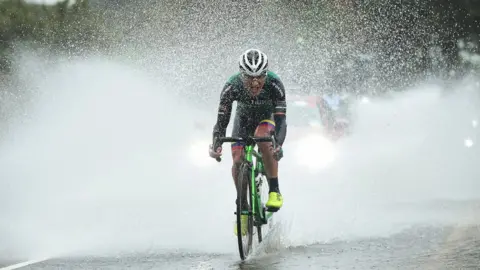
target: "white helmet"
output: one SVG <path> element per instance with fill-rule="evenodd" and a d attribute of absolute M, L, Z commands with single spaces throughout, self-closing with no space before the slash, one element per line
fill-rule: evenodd
<path fill-rule="evenodd" d="M 258 76 L 263 75 L 267 72 L 268 64 L 268 58 L 264 53 L 257 49 L 249 49 L 242 54 L 239 60 L 240 71 L 245 74 L 249 76 Z"/>

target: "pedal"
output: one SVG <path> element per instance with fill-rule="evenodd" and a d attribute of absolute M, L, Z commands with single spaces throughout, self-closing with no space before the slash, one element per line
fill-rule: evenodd
<path fill-rule="evenodd" d="M 277 208 L 272 208 L 266 207 L 264 208 L 265 210 L 266 211 L 274 213 L 279 211 L 281 209 Z"/>

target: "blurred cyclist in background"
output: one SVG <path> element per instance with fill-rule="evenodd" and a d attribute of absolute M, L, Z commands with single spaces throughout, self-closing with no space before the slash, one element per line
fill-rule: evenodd
<path fill-rule="evenodd" d="M 316 103 L 320 116 L 321 121 L 328 135 L 336 139 L 340 137 L 346 133 L 350 122 L 349 97 L 347 94 L 334 92 L 335 91 L 329 92 L 325 91 L 322 95 L 317 96 Z"/>

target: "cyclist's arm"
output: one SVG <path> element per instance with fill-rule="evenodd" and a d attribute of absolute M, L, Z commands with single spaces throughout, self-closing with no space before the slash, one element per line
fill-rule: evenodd
<path fill-rule="evenodd" d="M 272 82 L 274 86 L 275 90 L 275 102 L 274 119 L 276 127 L 275 129 L 276 133 L 276 140 L 279 145 L 283 145 L 286 138 L 287 129 L 286 116 L 287 105 L 286 104 L 286 98 L 285 89 L 283 84 L 280 80 L 276 80 Z"/>
<path fill-rule="evenodd" d="M 225 137 L 227 127 L 229 123 L 232 109 L 232 105 L 234 100 L 234 88 L 232 84 L 228 83 L 223 87 L 220 97 L 216 124 L 213 129 L 213 139 L 220 137 Z"/>

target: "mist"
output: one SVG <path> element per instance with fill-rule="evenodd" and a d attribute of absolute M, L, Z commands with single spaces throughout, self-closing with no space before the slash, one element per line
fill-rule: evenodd
<path fill-rule="evenodd" d="M 324 73 L 323 63 L 334 56 L 321 51 L 337 51 L 329 36 L 333 30 L 329 29 L 310 51 L 295 50 L 299 36 L 297 30 L 303 24 L 285 10 L 277 10 L 278 17 L 261 17 L 262 12 L 273 11 L 275 6 L 263 7 L 250 14 L 259 20 L 246 20 L 239 11 L 247 12 L 239 5 L 225 5 L 221 11 L 210 8 L 203 18 L 197 16 L 200 9 L 184 15 L 184 21 L 174 20 L 179 8 L 169 11 L 167 6 L 159 16 L 162 23 L 139 24 L 127 39 L 109 54 L 86 55 L 77 59 L 41 55 L 26 49 L 18 51 L 11 92 L 23 98 L 3 100 L 3 106 L 14 109 L 8 117 L 0 150 L 0 192 L 2 217 L 0 240 L 8 257 L 17 258 L 94 255 L 107 256 L 135 252 L 155 252 L 178 250 L 236 254 L 236 242 L 233 232 L 235 192 L 230 173 L 230 150 L 225 146 L 224 161 L 219 163 L 208 158 L 208 148 L 220 91 L 228 76 L 237 70 L 236 59 L 248 47 L 258 47 L 270 55 L 272 70 L 278 73 L 287 86 L 295 83 L 296 74 L 305 72 L 316 76 Z M 416 225 L 471 222 L 472 218 L 466 208 L 445 209 L 436 205 L 438 201 L 465 201 L 478 199 L 478 156 L 475 127 L 471 123 L 478 115 L 478 91 L 476 81 L 454 82 L 454 91 L 445 90 L 442 84 L 420 84 L 401 93 L 372 99 L 370 103 L 356 104 L 354 133 L 333 146 L 338 154 L 333 163 L 318 172 L 304 171 L 294 158 L 294 144 L 287 136 L 285 156 L 280 165 L 280 187 L 286 203 L 274 220 L 279 229 L 271 244 L 276 248 L 366 237 L 386 236 Z M 193 161 L 188 153 L 197 141 L 204 150 L 204 159 Z M 230 11 L 240 18 L 229 23 L 221 20 Z M 250 27 L 263 34 L 251 39 Z M 467 137 L 473 139 L 473 147 L 464 147 Z M 204 123 L 204 128 L 195 128 L 195 120 Z M 244 22 L 243 28 L 235 27 L 235 22 Z M 282 22 L 288 26 L 277 32 Z"/>
<path fill-rule="evenodd" d="M 356 108 L 354 134 L 336 144 L 337 158 L 327 169 L 315 174 L 300 173 L 299 169 L 289 165 L 295 163 L 286 152 L 283 171 L 282 191 L 289 206 L 284 212 L 290 232 L 291 245 L 301 245 L 367 237 L 385 237 L 416 226 L 437 226 L 476 223 L 478 218 L 472 203 L 479 198 L 477 176 L 480 172 L 476 165 L 479 160 L 476 142 L 478 131 L 472 121 L 476 120 L 479 114 L 477 84 L 473 81 L 460 82 L 454 92 L 441 85 L 422 84 L 405 92 L 396 93 L 387 98 L 374 98 L 368 103 L 357 103 Z"/>
<path fill-rule="evenodd" d="M 180 249 L 227 253 L 235 253 L 235 240 L 232 231 L 235 192 L 230 177 L 229 150 L 224 151 L 226 158 L 219 165 L 213 160 L 203 161 L 207 167 L 196 167 L 188 155 L 189 146 L 198 139 L 204 139 L 205 160 L 211 132 L 210 127 L 196 132 L 193 123 L 198 114 L 170 92 L 168 84 L 161 84 L 161 78 L 152 78 L 139 68 L 99 58 L 54 65 L 48 69 L 48 78 L 35 80 L 38 94 L 27 113 L 28 121 L 17 121 L 12 126 L 1 149 L 1 197 L 5 204 L 2 241 L 15 256 L 98 255 Z M 285 207 L 277 214 L 276 221 L 281 228 L 282 247 L 367 236 L 387 235 L 417 224 L 461 222 L 462 212 L 442 211 L 435 208 L 398 208 L 400 204 L 449 200 L 478 200 L 476 178 L 478 174 L 476 144 L 469 148 L 464 145 L 465 137 L 475 137 L 476 131 L 470 122 L 477 114 L 476 93 L 468 90 L 466 85 L 463 90 L 445 93 L 440 86 L 427 85 L 384 99 L 376 99 L 357 107 L 355 133 L 334 145 L 339 154 L 333 164 L 319 172 L 304 172 L 287 151 L 280 170 L 280 186 L 285 198 Z M 215 117 L 213 112 L 208 121 L 213 126 Z"/>

